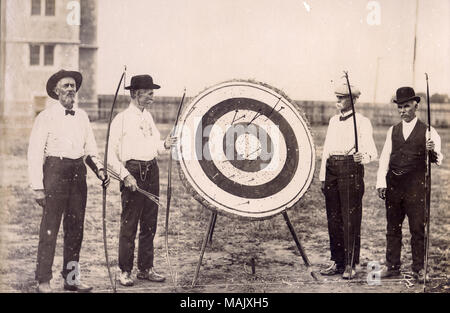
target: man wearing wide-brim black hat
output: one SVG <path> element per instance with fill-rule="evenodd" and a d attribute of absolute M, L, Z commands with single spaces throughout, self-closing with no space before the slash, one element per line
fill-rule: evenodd
<path fill-rule="evenodd" d="M 109 157 L 109 164 L 114 172 L 120 176 L 121 181 L 122 213 L 119 240 L 119 267 L 121 271 L 118 279 L 122 286 L 131 286 L 135 283 L 131 277 L 134 260 L 134 249 L 138 223 L 140 227 L 137 262 L 138 271 L 136 278 L 156 282 L 163 282 L 166 278 L 156 272 L 154 268 L 154 247 L 153 242 L 157 225 L 158 205 L 141 193 L 137 192 L 138 187 L 159 198 L 159 168 L 157 162 L 158 154 L 169 149 L 176 142 L 176 138 L 169 135 L 165 140 L 161 140 L 161 136 L 149 111 L 153 102 L 154 90 L 160 88 L 150 75 L 140 75 L 132 77 L 130 86 L 125 89 L 130 90 L 131 100 L 128 108 L 115 117 L 111 125 Z"/>
<path fill-rule="evenodd" d="M 414 89 L 410 87 L 402 87 L 396 90 L 396 97 L 393 101 L 396 105 L 402 121 L 396 125 L 389 128 L 383 150 L 380 157 L 377 178 L 377 188 L 380 199 L 385 199 L 387 224 L 387 232 L 386 265 L 381 271 L 381 278 L 394 277 L 400 275 L 402 238 L 402 224 L 406 216 L 408 217 L 409 227 L 411 235 L 412 269 L 414 275 L 419 282 L 423 282 L 425 277 L 424 265 L 425 203 L 426 192 L 425 188 L 426 162 L 427 151 L 432 151 L 432 162 L 440 164 L 443 158 L 441 151 L 441 140 L 435 129 L 431 127 L 431 132 L 427 131 L 427 125 L 417 118 L 416 113 L 420 99 L 415 93 Z"/>
<path fill-rule="evenodd" d="M 40 226 L 37 260 L 36 277 L 39 292 L 51 292 L 52 267 L 53 263 L 58 232 L 63 215 L 64 243 L 64 254 L 63 267 L 61 273 L 64 279 L 64 289 L 72 291 L 89 292 L 92 288 L 80 282 L 79 277 L 80 266 L 79 262 L 83 233 L 83 228 L 87 194 L 85 158 L 87 163 L 106 186 L 109 181 L 101 168 L 98 157 L 96 143 L 88 116 L 84 111 L 74 106 L 76 93 L 81 86 L 82 80 L 81 72 L 61 70 L 49 78 L 46 87 L 48 95 L 59 102 L 47 108 L 36 117 L 30 137 L 28 151 L 28 168 L 31 187 L 34 191 L 36 202 L 44 209 Z"/>

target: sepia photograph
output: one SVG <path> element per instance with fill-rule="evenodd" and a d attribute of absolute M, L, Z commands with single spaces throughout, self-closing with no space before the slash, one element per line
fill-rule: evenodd
<path fill-rule="evenodd" d="M 450 2 L 446 0 L 282 0 L 0 0 L 0 293 L 36 293 L 173 294 L 172 306 L 181 310 L 273 309 L 276 303 L 269 295 L 312 293 L 395 294 L 450 293 L 450 280 Z"/>

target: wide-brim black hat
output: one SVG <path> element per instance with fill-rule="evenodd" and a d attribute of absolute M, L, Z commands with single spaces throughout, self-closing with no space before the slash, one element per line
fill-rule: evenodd
<path fill-rule="evenodd" d="M 419 103 L 421 99 L 418 95 L 417 97 L 414 90 L 412 87 L 402 87 L 396 90 L 396 98 L 392 101 L 397 104 L 401 104 L 411 100 L 415 100 L 418 104 Z"/>
<path fill-rule="evenodd" d="M 158 85 L 153 83 L 153 78 L 149 75 L 139 75 L 131 77 L 131 81 L 130 86 L 124 88 L 128 90 L 147 89 L 158 89 L 161 87 Z"/>
<path fill-rule="evenodd" d="M 49 96 L 54 99 L 58 100 L 59 98 L 57 94 L 56 94 L 54 90 L 58 82 L 63 78 L 70 77 L 74 79 L 76 83 L 76 91 L 78 92 L 79 88 L 81 87 L 82 81 L 82 75 L 80 72 L 74 71 L 67 71 L 63 69 L 52 75 L 47 82 L 46 89 Z"/>

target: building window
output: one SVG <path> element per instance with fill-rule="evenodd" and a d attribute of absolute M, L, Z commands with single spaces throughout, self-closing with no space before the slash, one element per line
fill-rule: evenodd
<path fill-rule="evenodd" d="M 54 16 L 55 14 L 55 0 L 46 0 L 45 15 L 48 16 Z"/>
<path fill-rule="evenodd" d="M 30 44 L 30 65 L 33 66 L 37 66 L 41 65 L 48 66 L 53 66 L 54 64 L 54 55 L 55 45 L 48 45 Z M 41 57 L 41 51 L 43 48 L 43 57 Z M 41 46 L 43 47 L 41 50 Z"/>
<path fill-rule="evenodd" d="M 44 48 L 44 65 L 47 66 L 52 66 L 54 63 L 54 46 L 52 45 L 45 45 Z"/>
<path fill-rule="evenodd" d="M 41 0 L 32 0 L 31 3 L 31 15 L 40 15 L 41 13 Z"/>
<path fill-rule="evenodd" d="M 34 66 L 40 64 L 40 45 L 35 45 L 31 44 L 30 47 L 30 65 Z"/>

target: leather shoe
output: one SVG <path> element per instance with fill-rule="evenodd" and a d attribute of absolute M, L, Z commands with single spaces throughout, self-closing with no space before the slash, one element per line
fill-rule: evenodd
<path fill-rule="evenodd" d="M 122 271 L 120 275 L 119 276 L 119 283 L 123 286 L 127 286 L 127 287 L 135 285 L 134 284 L 134 282 L 131 277 L 131 273 L 130 272 Z"/>
<path fill-rule="evenodd" d="M 37 288 L 37 292 L 40 293 L 52 293 L 53 291 L 50 285 L 50 284 L 49 280 L 48 282 L 39 283 Z"/>
<path fill-rule="evenodd" d="M 143 280 L 148 280 L 154 282 L 161 282 L 165 281 L 165 277 L 155 272 L 154 268 L 149 269 L 151 270 L 147 270 L 139 271 L 137 274 L 137 278 Z"/>
<path fill-rule="evenodd" d="M 401 274 L 399 269 L 391 268 L 385 266 L 381 269 L 380 274 L 380 278 L 385 278 L 401 276 L 399 275 Z"/>
<path fill-rule="evenodd" d="M 425 271 L 426 270 L 422 269 L 418 272 L 413 272 L 413 275 L 416 280 L 420 283 L 423 284 L 425 280 Z M 426 279 L 428 281 L 430 279 L 428 274 L 427 272 Z"/>
<path fill-rule="evenodd" d="M 344 272 L 344 267 L 342 266 L 338 266 L 338 264 L 334 262 L 331 266 L 324 270 L 320 271 L 320 274 L 326 276 L 331 276 L 341 274 L 345 273 Z"/>
<path fill-rule="evenodd" d="M 71 282 L 70 284 L 69 284 L 66 279 L 64 282 L 64 290 L 72 291 L 76 291 L 82 293 L 86 293 L 90 292 L 93 288 L 93 287 L 86 285 L 78 281 Z"/>
<path fill-rule="evenodd" d="M 343 274 L 342 277 L 344 279 L 350 280 L 354 278 L 356 274 L 356 273 L 355 269 L 348 265 L 347 265 Z"/>

